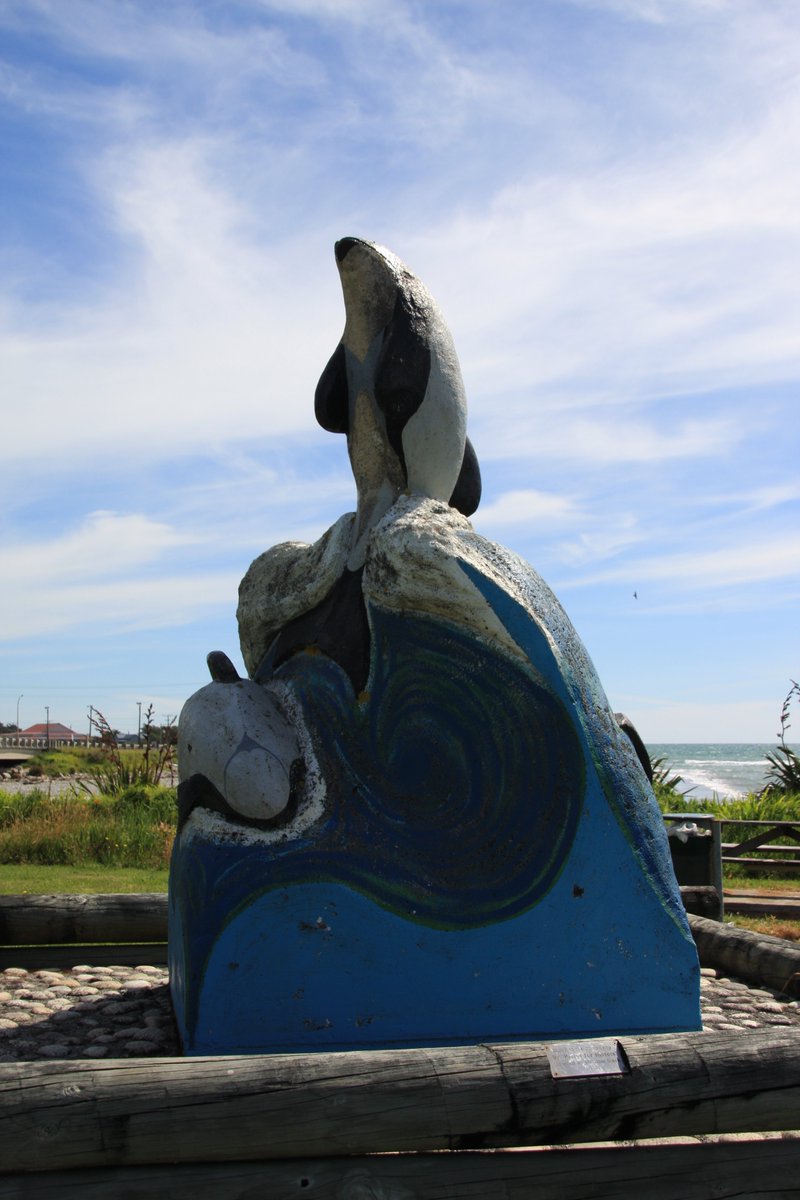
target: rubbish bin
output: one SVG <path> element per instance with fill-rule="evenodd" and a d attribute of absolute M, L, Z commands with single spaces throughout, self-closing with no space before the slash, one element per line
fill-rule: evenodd
<path fill-rule="evenodd" d="M 691 813 L 687 814 L 665 814 L 665 819 L 674 870 L 687 910 L 714 919 L 723 920 L 723 898 L 720 827 L 717 818 Z"/>

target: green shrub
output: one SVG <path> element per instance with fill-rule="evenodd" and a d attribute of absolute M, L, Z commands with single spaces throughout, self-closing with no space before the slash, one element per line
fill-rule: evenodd
<path fill-rule="evenodd" d="M 653 777 L 652 785 L 657 799 L 663 811 L 669 811 L 671 806 L 680 799 L 682 793 L 677 792 L 678 785 L 683 782 L 683 777 L 675 773 L 662 756 L 650 759 Z"/>
<path fill-rule="evenodd" d="M 34 757 L 28 761 L 25 768 L 26 773 L 34 777 L 42 777 L 53 778 L 63 775 L 75 774 L 86 770 L 87 754 L 86 748 L 79 746 L 72 746 L 68 748 L 61 747 L 45 750 L 36 751 Z"/>
<path fill-rule="evenodd" d="M 15 794 L 0 794 L 0 863 L 80 866 L 92 862 L 110 866 L 163 868 L 168 865 L 175 830 L 176 800 L 174 789 L 134 788 L 115 796 L 79 796 L 68 794 L 50 798 L 40 791 Z"/>
<path fill-rule="evenodd" d="M 766 754 L 766 762 L 770 764 L 764 793 L 800 793 L 800 758 L 786 743 L 786 735 L 790 725 L 790 710 L 792 698 L 800 699 L 800 685 L 792 679 L 792 685 L 783 703 L 780 719 L 781 727 L 777 736 L 779 741 L 776 751 Z"/>
<path fill-rule="evenodd" d="M 750 820 L 770 822 L 775 821 L 797 821 L 800 817 L 800 794 L 777 795 L 766 793 L 760 793 L 726 800 L 717 798 L 694 798 L 677 795 L 666 799 L 661 805 L 662 811 L 679 813 L 690 812 L 720 816 L 727 821 Z"/>
<path fill-rule="evenodd" d="M 0 830 L 7 828 L 20 821 L 25 821 L 47 806 L 50 802 L 49 798 L 46 793 L 36 787 L 29 790 L 17 792 L 0 792 Z"/>
<path fill-rule="evenodd" d="M 125 813 L 133 808 L 145 814 L 148 820 L 158 822 L 174 822 L 176 817 L 176 793 L 174 788 L 148 787 L 139 785 L 127 788 L 112 798 L 114 810 L 119 813 Z"/>
<path fill-rule="evenodd" d="M 87 765 L 93 786 L 82 782 L 79 786 L 85 793 L 94 794 L 95 789 L 102 794 L 115 796 L 133 789 L 146 789 L 158 786 L 164 774 L 172 765 L 175 748 L 172 740 L 162 742 L 157 740 L 152 720 L 153 708 L 151 704 L 146 712 L 144 725 L 142 729 L 142 749 L 123 749 L 119 746 L 115 732 L 98 709 L 92 708 L 91 724 L 103 743 L 96 753 L 99 757 Z M 161 730 L 172 728 L 172 719 Z"/>

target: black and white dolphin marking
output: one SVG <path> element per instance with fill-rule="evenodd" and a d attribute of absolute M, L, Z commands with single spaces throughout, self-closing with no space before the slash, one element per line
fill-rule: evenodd
<path fill-rule="evenodd" d="M 291 656 L 312 649 L 337 663 L 349 678 L 356 696 L 364 692 L 370 668 L 371 634 L 362 585 L 368 538 L 402 494 L 441 500 L 469 517 L 478 506 L 481 490 L 479 466 L 466 434 L 466 402 L 459 364 L 447 325 L 426 287 L 388 250 L 357 238 L 344 238 L 334 247 L 345 300 L 346 322 L 342 339 L 322 374 L 314 396 L 317 419 L 325 429 L 347 435 L 348 450 L 357 487 L 358 505 L 349 542 L 342 551 L 342 568 L 321 600 L 278 627 L 250 680 L 241 680 L 226 655 L 214 651 L 208 658 L 213 683 L 190 698 L 180 719 L 181 818 L 184 822 L 196 807 L 212 810 L 232 821 L 263 829 L 292 820 L 308 773 L 295 720 L 268 688 L 275 673 Z"/>
<path fill-rule="evenodd" d="M 365 536 L 400 493 L 411 493 L 445 501 L 469 517 L 477 508 L 482 490 L 478 462 L 466 432 L 466 404 L 463 381 L 452 338 L 437 305 L 422 283 L 387 249 L 351 236 L 336 242 L 335 251 L 344 294 L 346 322 L 342 339 L 322 374 L 314 396 L 317 421 L 328 431 L 345 433 L 359 497 L 356 544 L 350 566 L 361 565 Z"/>

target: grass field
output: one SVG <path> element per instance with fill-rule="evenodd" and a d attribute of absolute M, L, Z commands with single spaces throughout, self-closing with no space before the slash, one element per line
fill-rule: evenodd
<path fill-rule="evenodd" d="M 772 916 L 758 917 L 737 915 L 726 919 L 726 921 L 740 928 L 747 929 L 754 932 L 782 938 L 789 941 L 800 942 L 800 921 L 794 921 Z"/>
<path fill-rule="evenodd" d="M 90 863 L 79 866 L 45 866 L 26 864 L 4 864 L 0 870 L 0 894 L 20 894 L 43 895 L 167 892 L 168 869 L 126 868 L 110 867 L 97 863 Z"/>
<path fill-rule="evenodd" d="M 83 782 L 88 778 L 101 785 L 107 778 L 115 757 L 99 747 L 52 750 L 36 756 L 31 772 L 39 785 L 20 791 L 0 791 L 0 894 L 79 894 L 167 892 L 169 858 L 175 831 L 176 789 L 152 784 L 130 783 L 131 778 L 152 778 L 152 754 L 149 773 L 140 769 L 146 765 L 143 752 L 129 749 L 116 756 L 122 761 L 114 794 L 91 794 Z M 52 780 L 60 777 L 59 792 L 52 791 Z"/>

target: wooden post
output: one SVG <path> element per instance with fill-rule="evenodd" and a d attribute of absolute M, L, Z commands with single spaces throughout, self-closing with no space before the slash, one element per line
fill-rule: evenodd
<path fill-rule="evenodd" d="M 723 903 L 721 895 L 714 886 L 699 885 L 695 886 L 681 885 L 680 890 L 682 900 L 687 913 L 699 915 L 714 921 L 721 921 L 723 917 Z"/>
<path fill-rule="evenodd" d="M 373 1152 L 478 1149 L 544 1144 L 800 1128 L 800 1030 L 771 1028 L 744 1036 L 739 1032 L 620 1038 L 630 1073 L 578 1078 L 553 1078 L 546 1044 L 484 1045 L 465 1047 L 265 1056 L 0 1064 L 0 1161 L 8 1172 L 165 1163 L 226 1162 L 368 1154 Z"/>

